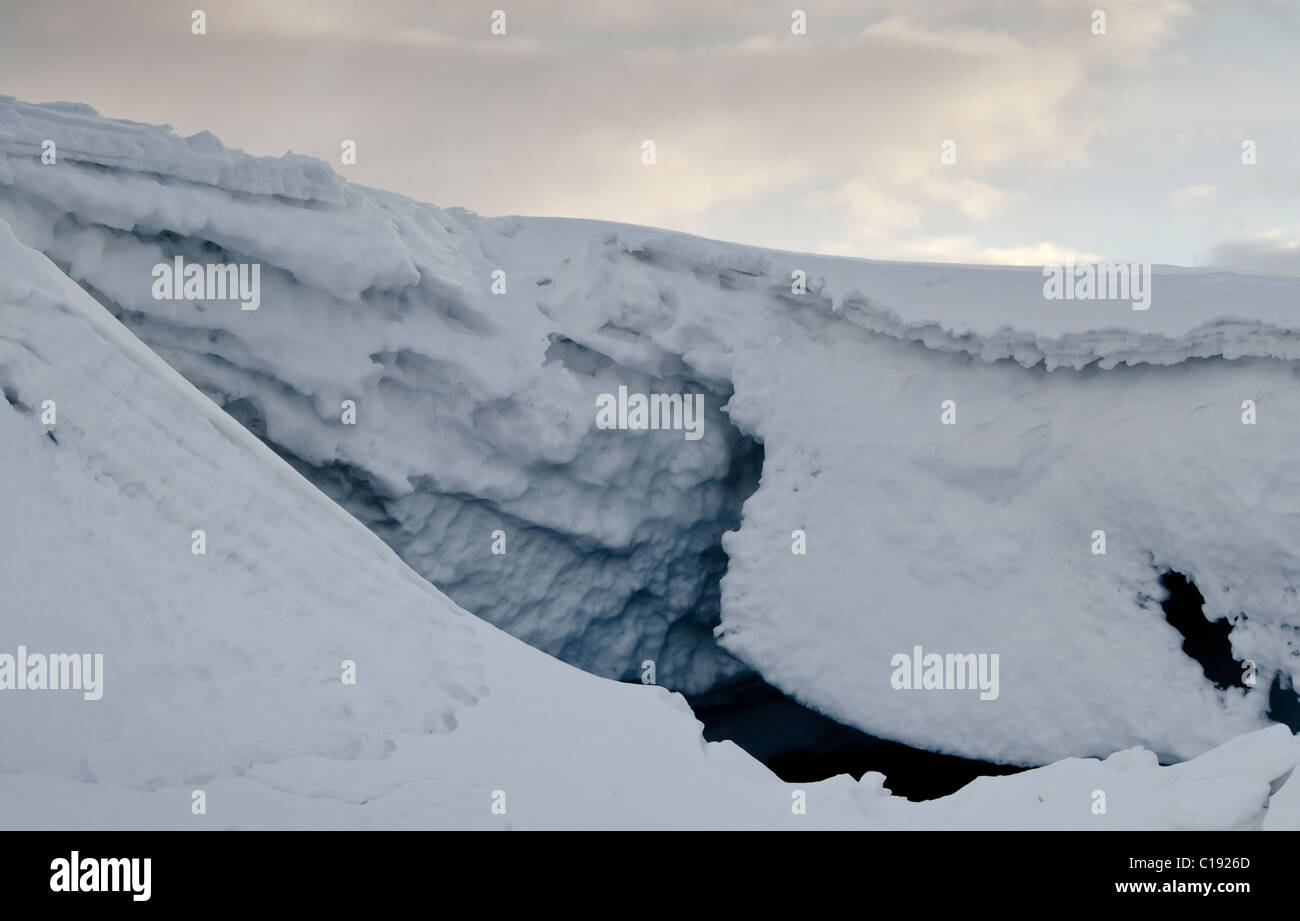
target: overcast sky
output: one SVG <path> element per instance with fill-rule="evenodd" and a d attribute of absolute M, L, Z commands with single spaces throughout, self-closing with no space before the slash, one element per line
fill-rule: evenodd
<path fill-rule="evenodd" d="M 326 159 L 345 177 L 437 204 L 485 213 L 587 217 L 654 225 L 769 247 L 877 258 L 1036 264 L 1065 257 L 1300 271 L 1300 2 L 1181 0 L 924 0 L 868 2 L 833 0 L 458 0 L 446 3 L 381 0 L 0 0 L 0 92 L 31 101 L 87 102 L 108 116 L 171 124 L 182 135 L 209 129 L 227 144 L 257 154 L 306 153 Z M 340 164 L 341 140 L 357 141 L 357 164 Z M 191 34 L 191 10 L 206 12 L 207 35 Z M 794 9 L 806 11 L 807 35 L 790 31 Z M 506 35 L 491 34 L 492 13 L 505 11 Z M 1093 9 L 1106 11 L 1105 35 L 1093 34 Z M 1242 164 L 1242 142 L 1256 144 L 1257 163 Z M 646 138 L 656 143 L 656 164 L 641 163 Z M 955 142 L 956 163 L 941 163 L 941 144 Z"/>

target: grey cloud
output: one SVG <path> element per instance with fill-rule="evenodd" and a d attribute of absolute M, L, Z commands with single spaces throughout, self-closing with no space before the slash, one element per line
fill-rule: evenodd
<path fill-rule="evenodd" d="M 995 252 L 1051 244 L 1172 262 L 1169 253 L 1133 253 L 1133 239 L 1172 241 L 1190 253 L 1206 247 L 1174 216 L 1161 233 L 1137 235 L 1130 218 L 1085 222 L 1083 211 L 1100 206 L 1096 187 L 1131 200 L 1149 183 L 1141 157 L 1129 155 L 1130 137 L 1108 131 L 1124 112 L 1134 74 L 1158 88 L 1180 61 L 1160 55 L 1189 29 L 1209 28 L 1207 14 L 1246 15 L 1207 0 L 1142 0 L 1111 11 L 1105 38 L 1090 34 L 1088 7 L 1044 0 L 906 2 L 691 0 L 462 4 L 431 4 L 409 0 L 205 0 L 184 6 L 137 0 L 106 4 L 94 0 L 0 1 L 0 91 L 37 101 L 58 98 L 89 102 L 106 115 L 173 124 L 184 135 L 208 129 L 227 143 L 259 154 L 306 153 L 327 160 L 348 179 L 486 213 L 554 214 L 647 223 L 780 248 L 878 254 L 943 249 L 935 240 L 965 239 L 974 250 Z M 1196 118 L 1226 134 L 1247 118 L 1248 103 Z M 488 16 L 498 6 L 508 14 L 509 34 L 497 40 L 488 33 Z M 659 163 L 649 170 L 639 162 L 640 143 L 649 137 L 658 143 Z M 208 36 L 189 35 L 191 5 L 207 11 Z M 1146 108 L 1128 116 L 1159 134 L 1161 111 Z M 807 10 L 809 35 L 790 35 L 790 11 Z M 958 166 L 940 166 L 939 143 L 957 141 Z M 338 164 L 343 138 L 358 142 L 357 165 Z M 1179 184 L 1219 182 L 1221 178 L 1190 175 Z M 1172 114 L 1166 134 L 1184 130 Z"/>
<path fill-rule="evenodd" d="M 1208 254 L 1206 262 L 1210 265 L 1239 271 L 1284 275 L 1300 275 L 1300 234 L 1290 236 L 1275 232 L 1248 237 L 1225 240 L 1215 245 Z"/>

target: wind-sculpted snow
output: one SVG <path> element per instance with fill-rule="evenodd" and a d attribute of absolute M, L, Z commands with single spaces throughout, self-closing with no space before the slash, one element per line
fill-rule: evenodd
<path fill-rule="evenodd" d="M 1082 369 L 1094 363 L 1105 370 L 1124 364 L 1168 365 L 1195 358 L 1272 357 L 1290 361 L 1300 357 L 1300 318 L 1293 306 L 1300 297 L 1300 279 L 1151 266 L 1149 307 L 1134 310 L 1132 300 L 1069 300 L 1044 298 L 1045 275 L 1039 268 L 904 265 L 809 258 L 809 274 L 820 273 L 828 287 L 844 293 L 835 303 L 847 319 L 871 331 L 941 350 L 966 353 L 989 362 L 1010 359 L 1027 367 Z"/>
<path fill-rule="evenodd" d="M 700 690 L 743 667 L 713 643 L 721 532 L 738 524 L 740 500 L 731 485 L 741 440 L 718 412 L 728 393 L 724 378 L 695 385 L 685 364 L 637 373 L 552 335 L 553 325 L 531 305 L 504 300 L 489 307 L 471 292 L 488 273 L 486 254 L 459 254 L 455 246 L 476 246 L 474 218 L 422 208 L 395 196 L 349 190 L 353 208 L 303 207 L 274 198 L 229 197 L 207 187 L 157 179 L 167 162 L 145 171 L 86 171 L 73 162 L 44 167 L 35 156 L 9 154 L 14 180 L 0 208 L 25 237 L 109 305 L 164 358 L 254 429 L 390 542 L 405 559 L 463 603 L 540 647 L 604 675 L 634 677 L 648 657 L 677 689 Z M 703 439 L 605 439 L 591 426 L 594 389 L 615 392 L 621 383 L 646 391 L 709 389 Z M 262 310 L 244 313 L 236 304 L 154 300 L 152 268 L 180 254 L 188 262 L 261 262 Z M 342 400 L 358 401 L 360 424 L 353 430 L 339 423 Z M 491 554 L 492 533 L 506 531 L 506 555 Z"/>
<path fill-rule="evenodd" d="M 30 104 L 0 95 L 0 150 L 18 160 L 14 165 L 22 165 L 25 154 L 39 161 L 45 141 L 57 138 L 56 155 L 60 159 L 86 165 L 151 174 L 158 179 L 170 178 L 234 193 L 275 196 L 307 202 L 343 204 L 346 185 L 328 166 L 313 158 L 290 155 L 280 158 L 256 158 L 229 151 L 209 131 L 180 139 L 161 126 L 101 118 L 90 106 L 71 103 Z"/>
<path fill-rule="evenodd" d="M 1180 319 L 1211 313 L 1217 303 L 1260 308 L 1260 315 L 1278 316 L 1280 323 L 1218 315 L 1175 335 L 1144 330 L 1146 314 L 1115 318 L 1132 324 L 1050 336 L 1005 326 L 979 333 L 966 324 L 941 321 L 904 322 L 893 310 L 879 307 L 855 290 L 843 299 L 846 315 L 869 330 L 938 350 L 967 353 L 987 361 L 1011 359 L 1027 367 L 1082 369 L 1095 363 L 1103 369 L 1140 364 L 1167 365 L 1197 358 L 1271 357 L 1289 361 L 1300 358 L 1300 325 L 1289 310 L 1277 309 L 1300 296 L 1300 286 L 1291 278 L 1168 272 L 1154 275 L 1164 305 L 1166 297 Z M 1023 315 L 1033 316 L 1032 295 L 1041 296 L 1041 279 L 1036 273 L 1030 278 L 1017 280 L 1030 289 Z M 1222 300 L 1201 300 L 1212 293 L 1216 280 L 1226 280 L 1233 292 Z M 1111 306 L 1105 301 L 1087 303 Z"/>
<path fill-rule="evenodd" d="M 456 608 L 364 529 L 203 397 L 42 256 L 24 247 L 0 221 L 0 462 L 0 500 L 15 526 L 0 530 L 0 585 L 4 593 L 3 641 L 43 652 L 97 652 L 105 657 L 98 700 L 67 690 L 0 689 L 0 827 L 11 828 L 1099 828 L 1296 828 L 1292 776 L 1300 745 L 1282 726 L 1241 737 L 1193 761 L 1167 768 L 1137 748 L 1100 761 L 1074 759 L 1012 777 L 983 779 L 952 796 L 918 805 L 888 794 L 878 773 L 796 786 L 782 783 L 731 743 L 706 743 L 680 698 L 659 688 L 612 683 L 556 662 Z M 194 525 L 206 528 L 207 554 L 191 553 Z M 339 667 L 345 657 L 356 664 L 356 684 L 342 683 Z M 1091 810 L 1097 788 L 1110 797 L 1104 816 Z M 46 400 L 54 400 L 55 420 L 45 423 Z M 806 797 L 806 813 L 791 809 L 796 796 Z"/>
<path fill-rule="evenodd" d="M 1157 269 L 1147 311 L 1125 302 L 1045 300 L 1039 270 L 875 263 L 763 251 L 641 228 L 557 219 L 483 218 L 341 183 L 339 193 L 256 194 L 258 169 L 301 174 L 326 190 L 325 165 L 296 158 L 277 168 L 232 150 L 214 167 L 160 130 L 106 121 L 75 108 L 75 156 L 42 165 L 39 139 L 57 138 L 68 109 L 0 104 L 0 218 L 109 308 L 149 346 L 387 541 L 408 563 L 466 607 L 535 645 L 598 674 L 632 679 L 651 658 L 663 685 L 698 692 L 748 666 L 799 700 L 878 736 L 981 759 L 1032 764 L 1140 745 L 1182 759 L 1263 724 L 1271 675 L 1293 678 L 1300 544 L 1293 471 L 1300 420 L 1291 313 L 1300 280 Z M 1207 616 L 1234 618 L 1233 654 L 1255 662 L 1264 678 L 1255 689 L 1216 691 L 1160 612 L 1160 571 L 1187 573 L 1205 595 Z M 188 263 L 261 263 L 261 308 L 243 312 L 236 301 L 154 300 L 152 268 L 180 256 Z M 705 394 L 704 436 L 597 428 L 597 398 L 622 386 L 639 393 Z M 934 652 L 999 654 L 999 694 L 894 689 L 891 658 L 920 646 Z M 1258 424 L 1242 425 L 1242 401 L 1256 401 Z M 807 554 L 791 553 L 794 531 L 806 532 Z M 955 401 L 955 425 L 940 423 L 944 400 Z M 356 425 L 340 421 L 346 400 L 356 401 Z M 1094 530 L 1106 531 L 1107 553 L 1093 554 Z M 807 274 L 808 293 L 793 293 L 794 271 Z M 202 169 L 242 185 L 195 179 Z M 761 443 L 762 482 L 752 490 Z"/>

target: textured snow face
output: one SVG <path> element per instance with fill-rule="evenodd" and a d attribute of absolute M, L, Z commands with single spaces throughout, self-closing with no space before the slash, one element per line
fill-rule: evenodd
<path fill-rule="evenodd" d="M 69 692 L 0 690 L 0 825 L 11 828 L 953 828 L 1294 828 L 1298 741 L 1281 726 L 1247 734 L 1181 765 L 1159 767 L 1153 754 L 1132 748 L 1102 760 L 1072 759 L 1011 777 L 980 780 L 953 796 L 919 805 L 888 795 L 879 773 L 801 785 L 783 784 L 732 744 L 706 744 L 680 698 L 660 688 L 616 684 L 563 665 L 466 614 L 191 386 L 0 220 L 0 454 L 0 503 L 17 526 L 0 530 L 4 641 L 40 652 L 102 652 L 104 696 L 91 702 Z M 618 318 L 703 345 L 698 354 L 588 312 L 580 273 L 553 279 L 558 297 L 541 312 L 570 315 L 567 346 L 543 336 L 555 380 L 588 373 L 604 385 L 595 352 L 665 380 L 672 371 L 720 395 L 735 371 L 737 418 L 749 391 L 775 409 L 759 426 L 777 443 L 789 408 L 762 388 L 781 379 L 750 380 L 746 361 L 761 369 L 764 345 L 749 344 L 741 361 L 717 346 L 742 309 L 786 315 L 786 306 L 761 299 L 718 299 L 710 322 L 682 315 L 673 297 L 745 289 L 753 264 L 677 263 L 666 251 L 630 250 L 601 228 L 589 255 L 628 298 Z M 64 228 L 43 238 L 68 237 L 107 288 L 132 286 L 129 251 L 95 256 L 93 237 Z M 300 444 L 328 444 L 327 415 L 271 411 L 262 424 L 305 419 Z M 797 312 L 787 326 L 763 325 L 808 348 L 816 328 Z M 30 202 L 15 195 L 4 208 L 27 215 L 24 233 L 41 236 Z M 876 339 L 848 333 L 839 346 L 857 360 Z M 338 308 L 288 284 L 302 310 Z M 792 459 L 782 451 L 764 469 L 776 487 Z M 282 387 L 268 370 L 248 401 Z M 202 785 L 209 814 L 191 813 L 191 791 Z M 345 657 L 357 663 L 356 685 L 339 681 Z M 207 554 L 191 553 L 194 528 L 206 530 Z M 211 341 L 239 354 L 233 335 L 213 332 Z M 505 816 L 490 810 L 497 790 L 509 797 Z M 631 298 L 645 284 L 660 292 L 656 302 Z M 768 482 L 748 506 L 761 518 Z M 56 421 L 43 423 L 44 401 L 55 400 Z M 1099 789 L 1108 797 L 1104 815 L 1093 811 Z M 791 810 L 796 795 L 806 796 L 807 812 Z M 556 230 L 540 223 L 515 235 Z M 665 452 L 655 463 L 690 456 Z M 927 361 L 953 361 L 915 349 Z M 665 273 L 683 289 L 662 287 Z M 368 448 L 382 458 L 383 438 Z"/>
<path fill-rule="evenodd" d="M 663 689 L 610 683 L 555 662 L 456 609 L 374 538 L 196 392 L 43 258 L 24 248 L 0 222 L 0 449 L 5 471 L 0 498 L 19 526 L 0 531 L 0 581 L 5 591 L 4 634 L 36 651 L 98 651 L 105 656 L 101 699 L 51 691 L 1 691 L 0 824 L 7 828 L 588 828 L 1224 827 L 1294 827 L 1293 791 L 1282 783 L 1300 758 L 1300 744 L 1281 727 L 1235 740 L 1225 749 L 1168 769 L 1136 750 L 1101 761 L 1074 761 L 968 788 L 956 796 L 920 805 L 887 795 L 878 773 L 797 786 L 783 784 L 732 744 L 701 743 L 699 724 Z M 208 527 L 209 554 L 193 556 L 188 531 L 197 522 Z M 56 423 L 44 426 L 29 400 L 56 398 Z M 336 662 L 355 655 L 359 681 L 342 685 Z M 1109 792 L 1107 815 L 1090 814 L 1096 789 Z M 206 794 L 207 814 L 190 811 L 195 786 Z M 507 797 L 505 816 L 490 811 L 498 790 Z M 794 795 L 806 796 L 807 812 L 791 810 Z"/>
<path fill-rule="evenodd" d="M 790 789 L 733 745 L 706 743 L 682 699 L 660 688 L 616 684 L 578 671 L 516 641 L 456 607 L 376 538 L 187 383 L 42 256 L 27 248 L 0 221 L 0 461 L 0 503 L 15 526 L 0 530 L 0 583 L 5 601 L 2 652 L 102 654 L 101 697 L 89 701 L 78 691 L 0 689 L 0 825 L 7 828 L 622 827 L 765 827 L 793 820 Z M 807 788 L 820 827 L 861 827 L 877 821 L 840 784 Z M 875 798 L 906 817 L 912 804 L 886 796 L 876 785 Z M 192 529 L 206 530 L 207 554 L 192 554 Z M 505 817 L 490 811 L 496 789 L 510 796 Z M 207 795 L 207 815 L 190 812 L 195 787 Z M 342 682 L 344 659 L 356 663 L 356 684 Z M 42 422 L 45 400 L 55 400 L 53 425 Z"/>
<path fill-rule="evenodd" d="M 249 194 L 263 162 L 231 152 L 201 180 L 182 143 L 156 130 L 102 122 L 75 108 L 77 157 L 46 167 L 34 153 L 69 111 L 0 104 L 0 218 L 110 307 L 156 352 L 265 438 L 451 596 L 536 645 L 601 674 L 630 677 L 651 657 L 665 685 L 697 691 L 743 667 L 708 641 L 710 549 L 735 519 L 734 475 L 748 437 L 764 444 L 763 478 L 727 548 L 720 641 L 774 685 L 871 734 L 976 758 L 1029 763 L 1141 745 L 1168 757 L 1188 757 L 1261 724 L 1267 690 L 1215 692 L 1158 610 L 1160 567 L 1187 573 L 1206 595 L 1206 615 L 1235 617 L 1234 655 L 1292 675 L 1300 543 L 1287 459 L 1297 454 L 1289 309 L 1298 281 L 1174 271 L 1157 273 L 1148 312 L 1125 303 L 1044 301 L 1038 271 L 892 265 L 765 252 L 637 228 L 547 219 L 482 219 L 343 184 L 340 192 L 297 159 L 268 170 L 311 177 L 312 194 Z M 181 256 L 187 261 L 261 263 L 262 308 L 244 313 L 234 302 L 157 301 L 150 295 L 152 265 Z M 704 437 L 597 429 L 596 398 L 622 385 L 634 392 L 704 393 Z M 999 696 L 891 688 L 892 657 L 920 646 L 928 652 L 999 654 Z M 1241 402 L 1257 401 L 1259 425 L 1241 425 Z M 340 424 L 341 401 L 357 401 L 357 425 Z M 809 294 L 791 293 L 793 270 L 808 273 Z M 956 425 L 941 424 L 941 401 L 956 401 Z M 791 554 L 793 530 L 806 531 L 808 554 Z M 1091 533 L 1106 531 L 1107 554 L 1093 555 Z M 506 532 L 507 553 L 491 553 L 494 530 Z M 147 163 L 125 158 L 125 148 L 153 150 Z M 505 272 L 506 293 L 492 293 L 494 270 Z"/>
<path fill-rule="evenodd" d="M 483 298 L 494 260 L 479 249 L 507 240 L 497 232 L 478 239 L 473 218 L 424 208 L 394 196 L 348 190 L 344 208 L 244 195 L 186 182 L 164 157 L 147 169 L 89 170 L 74 161 L 43 167 L 29 142 L 12 144 L 4 162 L 14 177 L 0 206 L 26 239 L 64 267 L 188 378 L 272 444 L 457 600 L 539 647 L 602 675 L 639 677 L 645 659 L 655 660 L 658 679 L 683 691 L 700 690 L 744 667 L 714 644 L 721 533 L 739 524 L 738 477 L 751 450 L 719 411 L 730 392 L 724 378 L 701 379 L 679 360 L 631 368 L 564 338 L 527 297 Z M 688 442 L 681 432 L 653 432 L 644 437 L 594 429 L 595 396 L 623 385 L 637 391 L 704 394 L 703 437 Z M 188 263 L 261 263 L 262 309 L 242 312 L 234 303 L 154 300 L 152 268 L 179 255 Z M 101 135 L 99 160 L 115 160 L 121 132 L 115 122 Z M 346 398 L 358 403 L 358 425 L 343 427 L 340 406 Z M 252 173 L 257 163 L 235 154 L 229 173 Z M 57 123 L 33 132 L 27 121 L 13 118 L 12 132 L 57 133 Z M 532 278 L 515 276 L 507 289 L 541 291 Z M 496 531 L 506 534 L 505 555 L 491 553 Z"/>
<path fill-rule="evenodd" d="M 723 642 L 779 686 L 794 687 L 815 707 L 915 745 L 934 741 L 934 726 L 946 727 L 941 748 L 958 753 L 1030 762 L 1138 742 L 1168 756 L 1185 757 L 1256 721 L 1273 669 L 1292 669 L 1294 505 L 1285 445 L 1300 422 L 1292 401 L 1268 399 L 1269 430 L 1240 424 L 1241 397 L 1296 392 L 1293 369 L 1276 362 L 1187 364 L 1165 369 L 1142 367 L 1084 376 L 965 361 L 922 349 L 844 337 L 830 351 L 782 347 L 780 362 L 757 355 L 738 364 L 733 415 L 760 428 L 768 449 L 763 488 L 745 507 L 745 528 L 725 540 L 732 565 L 724 581 Z M 1217 692 L 1180 648 L 1182 639 L 1164 620 L 1159 572 L 1169 568 L 1191 572 L 1205 592 L 1209 617 L 1250 615 L 1232 636 L 1237 657 L 1255 659 L 1265 677 L 1254 690 Z M 917 647 L 932 653 L 1000 653 L 1000 691 L 994 701 L 969 692 L 894 690 L 890 657 Z M 853 451 L 830 451 L 812 441 L 806 407 L 791 395 L 796 382 L 823 381 L 816 423 L 851 435 Z M 810 537 L 807 556 L 791 555 L 788 530 L 793 516 Z M 1007 721 L 1034 727 L 1031 735 L 992 741 L 988 735 Z M 954 398 L 958 424 L 941 425 L 940 403 Z M 1105 530 L 1106 555 L 1092 554 L 1094 530 Z M 798 646 L 790 642 L 793 619 L 802 627 Z"/>

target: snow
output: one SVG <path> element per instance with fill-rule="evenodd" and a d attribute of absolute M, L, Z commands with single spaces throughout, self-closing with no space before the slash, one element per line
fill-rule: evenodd
<path fill-rule="evenodd" d="M 1223 751 L 1168 769 L 1133 751 L 1101 762 L 1076 760 L 1014 777 L 980 781 L 953 797 L 918 805 L 887 794 L 877 773 L 798 786 L 782 783 L 731 743 L 705 743 L 681 698 L 661 688 L 614 683 L 561 664 L 460 610 L 131 336 L 110 314 L 0 224 L 0 375 L 9 398 L 0 410 L 5 470 L 0 497 L 17 526 L 0 532 L 0 579 L 6 590 L 5 636 L 53 650 L 103 650 L 106 694 L 94 702 L 60 692 L 6 691 L 1 699 L 0 824 L 8 828 L 881 828 L 965 826 L 1258 827 L 1270 784 L 1300 762 L 1300 744 L 1281 726 L 1235 740 Z M 45 396 L 56 398 L 57 424 L 44 427 L 30 404 Z M 193 556 L 188 529 L 199 523 L 209 532 L 209 554 Z M 1088 803 L 1099 784 L 1113 796 L 1106 816 L 1092 816 Z M 357 685 L 343 685 L 336 669 L 345 655 L 358 663 Z M 1214 784 L 1213 811 L 1197 807 L 1200 784 Z M 790 810 L 796 790 L 807 795 L 807 814 Z M 506 793 L 504 816 L 491 812 L 496 790 Z M 196 788 L 206 796 L 203 815 L 190 810 Z"/>
<path fill-rule="evenodd" d="M 815 707 L 889 738 L 994 760 L 1035 763 L 1140 744 L 1169 757 L 1187 757 L 1257 723 L 1274 670 L 1294 669 L 1296 505 L 1288 483 L 1299 423 L 1294 372 L 1284 364 L 1264 361 L 1128 368 L 1081 376 L 965 361 L 929 351 L 845 334 L 829 348 L 783 342 L 769 354 L 751 354 L 737 364 L 731 416 L 760 432 L 767 449 L 763 486 L 745 506 L 745 525 L 723 542 L 732 563 L 723 583 L 723 643 L 768 678 Z M 1231 634 L 1236 658 L 1256 661 L 1261 679 L 1252 690 L 1216 691 L 1181 649 L 1182 638 L 1164 619 L 1158 573 L 1169 568 L 1190 575 L 1205 595 L 1208 617 L 1249 615 Z M 917 646 L 941 652 L 1000 653 L 1000 697 L 988 702 L 974 694 L 895 691 L 890 684 L 890 656 Z M 1254 428 L 1240 424 L 1241 399 L 1257 398 L 1266 420 Z M 942 426 L 939 405 L 947 398 L 957 402 L 957 425 Z M 794 527 L 808 534 L 807 556 L 789 552 Z M 1091 534 L 1104 529 L 1108 552 L 1093 556 Z M 814 418 L 803 395 L 811 384 L 819 395 Z M 839 437 L 817 439 L 811 426 Z"/>
<path fill-rule="evenodd" d="M 283 197 L 296 200 L 342 204 L 346 185 L 328 166 L 313 158 L 290 155 L 280 158 L 256 158 L 227 150 L 213 134 L 204 131 L 189 138 L 178 138 L 163 126 L 102 118 L 88 105 L 62 102 L 34 105 L 0 95 L 3 122 L 0 126 L 0 148 L 10 155 L 40 157 L 44 140 L 55 140 L 57 157 L 82 164 L 132 172 L 148 172 L 230 192 Z"/>
<path fill-rule="evenodd" d="M 1300 831 L 1300 781 L 1293 770 L 1286 778 L 1280 778 L 1282 784 L 1270 798 L 1267 814 L 1264 819 L 1262 829 L 1272 831 Z M 1277 787 L 1276 780 L 1273 785 Z"/>
<path fill-rule="evenodd" d="M 1031 765 L 1143 747 L 1163 760 L 1261 737 L 1269 677 L 1295 678 L 1300 522 L 1288 459 L 1296 455 L 1295 280 L 1156 267 L 1151 309 L 1135 312 L 1127 302 L 1043 300 L 1040 270 L 896 264 L 789 254 L 705 241 L 652 229 L 546 218 L 481 218 L 338 180 L 324 163 L 255 158 L 83 108 L 0 101 L 0 221 L 85 288 L 155 352 L 279 451 L 452 598 L 531 644 L 605 677 L 634 677 L 649 657 L 672 689 L 700 691 L 746 668 L 815 708 L 876 735 L 960 755 Z M 198 637 L 217 644 L 311 609 L 339 623 L 263 652 L 281 665 L 246 679 L 286 697 L 284 737 L 230 733 L 202 742 L 233 764 L 274 761 L 296 784 L 318 783 L 316 769 L 283 764 L 343 751 L 370 751 L 403 720 L 465 726 L 467 700 L 481 695 L 472 673 L 439 685 L 442 664 L 473 673 L 453 641 L 424 636 L 412 608 L 419 581 L 390 557 L 410 597 L 381 603 L 378 569 L 361 576 L 330 556 L 360 539 L 294 531 L 304 558 L 282 563 L 219 548 L 208 559 L 253 566 L 266 582 L 221 592 L 231 575 L 157 588 L 153 618 L 207 600 Z M 166 536 L 144 520 L 101 542 L 138 534 L 190 566 L 188 535 L 196 517 L 245 535 L 252 508 L 303 523 L 302 503 L 215 492 L 206 481 L 183 482 L 181 469 L 229 470 L 232 484 L 252 482 L 246 468 L 201 461 L 217 449 L 186 437 L 165 479 L 111 473 L 172 516 Z M 331 680 L 347 647 L 353 659 L 396 641 L 410 659 L 430 663 L 418 704 L 406 692 L 382 691 L 362 708 L 376 723 L 314 726 L 296 666 Z M 120 444 L 126 471 L 161 450 L 143 431 L 177 435 L 177 411 L 102 392 L 107 374 L 85 359 L 69 369 L 68 436 L 91 451 L 104 438 Z M 1185 572 L 1204 594 L 1209 618 L 1233 617 L 1233 655 L 1254 660 L 1264 680 L 1251 691 L 1216 691 L 1162 617 L 1159 571 Z M 150 267 L 182 255 L 187 261 L 260 262 L 263 306 L 153 300 Z M 949 653 L 999 653 L 1002 685 L 996 701 L 973 693 L 897 691 L 889 683 L 893 654 L 921 647 Z M 704 438 L 595 427 L 596 396 L 625 385 L 633 392 L 705 393 Z M 1194 815 L 1173 800 L 1153 800 L 1142 822 L 1258 822 L 1260 786 L 1280 775 L 1252 773 L 1219 814 Z M 198 732 L 181 727 L 160 785 L 201 773 Z M 699 563 L 726 530 L 719 649 L 711 635 L 709 570 Z M 70 488 L 29 463 L 34 485 L 17 498 L 29 519 Z M 752 439 L 763 444 L 762 482 L 742 507 L 733 471 Z M 206 405 L 213 427 L 287 480 L 293 472 Z M 1064 760 L 1046 770 L 1063 783 L 1116 767 Z M 95 755 L 140 782 L 152 755 Z M 107 406 L 143 406 L 140 429 L 123 431 Z M 978 783 L 1028 804 L 1024 777 Z M 58 340 L 38 342 L 24 374 L 40 375 Z M 39 139 L 53 137 L 66 153 L 55 166 L 39 163 Z M 69 507 L 46 538 L 88 528 Z M 233 695 L 210 664 L 204 695 Z M 356 400 L 359 424 L 339 422 L 341 401 Z M 138 572 L 104 572 L 105 585 L 129 586 Z M 940 402 L 957 402 L 957 425 L 940 424 Z M 1256 401 L 1259 423 L 1241 425 L 1241 401 Z M 789 552 L 794 529 L 807 531 L 808 555 Z M 510 551 L 490 553 L 491 532 L 505 530 Z M 1091 554 L 1092 531 L 1107 532 L 1107 555 Z M 790 272 L 807 273 L 809 294 L 795 295 Z M 506 293 L 492 294 L 493 271 L 505 271 Z"/>
<path fill-rule="evenodd" d="M 905 265 L 846 260 L 786 257 L 826 284 L 821 293 L 844 292 L 834 303 L 850 322 L 894 338 L 923 343 L 928 348 L 965 353 L 990 361 L 1009 358 L 1027 367 L 1041 364 L 1050 370 L 1062 367 L 1080 369 L 1094 363 L 1106 369 L 1122 364 L 1175 364 L 1191 358 L 1269 357 L 1290 360 L 1300 358 L 1300 320 L 1294 308 L 1300 289 L 1298 279 L 1166 266 L 1151 266 L 1151 306 L 1135 311 L 1130 300 L 1050 300 L 1043 297 L 1045 278 L 1041 269 L 944 265 Z"/>
<path fill-rule="evenodd" d="M 216 408 L 42 257 L 20 246 L 6 225 L 0 225 L 0 380 L 9 399 L 0 414 L 5 450 L 4 507 L 9 521 L 0 574 L 6 588 L 5 641 L 35 651 L 103 653 L 104 697 L 92 705 L 73 692 L 10 691 L 4 696 L 6 739 L 0 762 L 5 771 L 47 770 L 73 779 L 145 786 L 196 780 L 242 765 L 304 754 L 379 755 L 395 728 L 444 733 L 460 711 L 485 692 L 471 619 L 395 559 L 392 553 Z M 354 660 L 365 679 L 349 689 L 339 681 L 342 660 Z M 207 555 L 190 552 L 195 528 L 206 532 Z M 41 405 L 55 403 L 56 425 L 41 424 Z"/>

